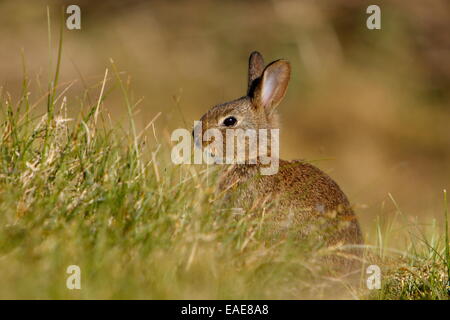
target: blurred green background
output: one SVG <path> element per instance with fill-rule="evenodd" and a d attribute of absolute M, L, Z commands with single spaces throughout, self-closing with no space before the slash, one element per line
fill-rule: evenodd
<path fill-rule="evenodd" d="M 157 135 L 161 140 L 168 140 L 171 132 L 176 128 L 189 126 L 213 105 L 242 96 L 246 89 L 246 71 L 249 52 L 259 50 L 268 62 L 281 58 L 289 59 L 293 68 L 292 79 L 285 99 L 279 108 L 283 125 L 281 133 L 281 156 L 286 159 L 308 159 L 327 172 L 338 182 L 355 206 L 365 233 L 371 232 L 377 216 L 388 217 L 397 211 L 389 193 L 407 218 L 427 222 L 432 218 L 443 219 L 442 189 L 450 187 L 450 3 L 444 0 L 376 1 L 337 0 L 333 1 L 131 1 L 15 1 L 0 1 L 0 85 L 14 97 L 19 97 L 23 78 L 22 49 L 31 83 L 31 98 L 35 99 L 46 94 L 49 58 L 47 20 L 47 5 L 50 10 L 54 64 L 62 5 L 77 4 L 81 7 L 81 30 L 64 31 L 61 82 L 67 84 L 76 81 L 65 94 L 69 96 L 82 96 L 88 87 L 91 100 L 96 101 L 100 84 L 111 57 L 129 82 L 136 101 L 143 97 L 136 120 L 141 129 L 159 112 L 163 112 L 156 123 Z M 127 113 L 120 90 L 116 89 L 104 104 L 113 119 L 119 120 Z M 366 25 L 366 7 L 377 3 L 381 8 L 381 30 L 367 30 Z M 69 113 L 77 114 L 80 107 L 74 98 L 69 106 Z"/>

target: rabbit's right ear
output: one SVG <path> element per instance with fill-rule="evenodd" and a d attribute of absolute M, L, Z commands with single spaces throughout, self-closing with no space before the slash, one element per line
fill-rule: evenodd
<path fill-rule="evenodd" d="M 248 75 L 248 94 L 253 89 L 254 85 L 254 80 L 260 77 L 261 77 L 262 74 L 264 70 L 264 60 L 262 56 L 258 51 L 253 51 L 255 52 L 252 52 L 249 58 Z"/>

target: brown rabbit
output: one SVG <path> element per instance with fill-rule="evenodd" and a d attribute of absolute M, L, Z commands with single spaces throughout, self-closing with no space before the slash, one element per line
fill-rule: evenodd
<path fill-rule="evenodd" d="M 275 220 L 282 226 L 278 231 L 282 231 L 295 223 L 303 226 L 302 236 L 309 233 L 312 225 L 320 220 L 329 234 L 323 234 L 326 244 L 362 244 L 362 238 L 358 222 L 346 196 L 339 187 L 329 176 L 319 169 L 304 161 L 286 161 L 279 159 L 279 168 L 277 173 L 273 175 L 260 175 L 260 169 L 263 164 L 258 160 L 254 163 L 233 164 L 226 167 L 220 180 L 219 189 L 231 194 L 233 190 L 237 192 L 237 206 L 263 206 L 271 203 L 275 204 L 275 211 L 278 216 Z M 248 81 L 248 88 L 247 95 L 236 100 L 215 106 L 201 117 L 202 134 L 209 129 L 219 129 L 225 137 L 226 129 L 270 129 L 279 128 L 278 117 L 275 109 L 285 95 L 290 77 L 291 68 L 289 62 L 285 60 L 276 60 L 265 67 L 263 58 L 259 52 L 253 52 L 249 58 Z M 359 254 L 358 250 L 349 251 Z M 203 147 L 208 145 L 203 141 Z"/>

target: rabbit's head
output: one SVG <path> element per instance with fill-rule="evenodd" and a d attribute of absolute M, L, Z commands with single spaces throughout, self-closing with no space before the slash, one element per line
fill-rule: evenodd
<path fill-rule="evenodd" d="M 284 60 L 276 60 L 265 67 L 263 58 L 260 53 L 255 51 L 250 55 L 248 71 L 248 87 L 246 95 L 235 100 L 214 106 L 200 118 L 201 132 L 195 133 L 202 137 L 207 130 L 213 129 L 221 131 L 224 138 L 228 129 L 252 129 L 256 130 L 263 129 L 275 129 L 279 128 L 278 119 L 276 108 L 280 103 L 286 92 L 290 76 L 290 65 L 288 61 Z M 202 147 L 210 144 L 202 140 Z M 199 140 L 196 145 L 200 145 Z"/>

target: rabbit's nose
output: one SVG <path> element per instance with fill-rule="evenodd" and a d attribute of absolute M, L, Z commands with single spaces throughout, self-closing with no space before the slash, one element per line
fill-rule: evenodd
<path fill-rule="evenodd" d="M 194 143 L 196 147 L 201 148 L 201 132 L 199 132 L 199 128 L 195 128 L 194 126 L 194 129 L 192 131 L 192 135 Z"/>

